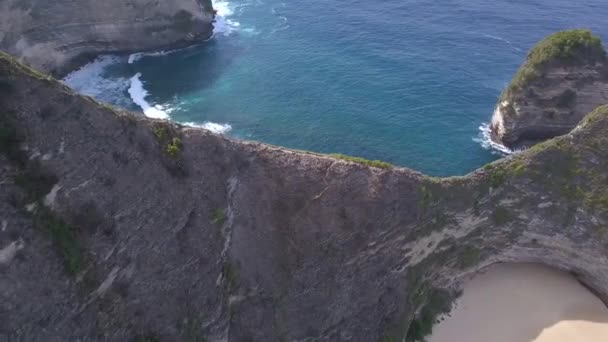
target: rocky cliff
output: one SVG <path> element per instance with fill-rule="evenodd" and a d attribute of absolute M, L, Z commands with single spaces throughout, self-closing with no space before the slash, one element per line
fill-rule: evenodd
<path fill-rule="evenodd" d="M 49 1 L 27 0 L 2 0 L 0 4 L 0 49 L 8 52 L 40 70 L 57 73 L 65 71 L 76 61 L 102 53 L 140 51 L 184 46 L 211 37 L 214 14 L 211 0 L 176 0 L 172 1 L 132 0 L 127 1 L 119 0 L 59 0 Z"/>
<path fill-rule="evenodd" d="M 587 30 L 571 30 L 556 33 L 542 41 L 530 51 L 526 61 L 519 70 L 511 83 L 501 96 L 492 120 L 492 135 L 494 140 L 510 148 L 519 148 L 529 146 L 540 141 L 568 133 L 580 122 L 585 115 L 600 105 L 608 104 L 608 62 L 605 51 L 599 38 Z"/>
<path fill-rule="evenodd" d="M 2 54 L 0 60 L 0 297 L 0 340 L 49 341 L 388 341 L 415 340 L 428 333 L 437 314 L 447 309 L 462 279 L 497 262 L 537 262 L 574 273 L 579 280 L 608 302 L 608 119 L 608 106 L 593 111 L 575 131 L 461 177 L 439 179 L 380 163 L 356 162 L 250 142 L 236 141 L 198 129 L 147 119 L 100 104 Z"/>

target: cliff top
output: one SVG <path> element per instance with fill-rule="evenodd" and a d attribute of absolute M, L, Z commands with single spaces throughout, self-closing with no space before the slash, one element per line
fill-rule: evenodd
<path fill-rule="evenodd" d="M 503 94 L 503 97 L 515 90 L 523 88 L 526 84 L 540 76 L 544 68 L 550 65 L 556 65 L 568 67 L 573 66 L 595 65 L 606 61 L 606 52 L 599 37 L 586 29 L 575 29 L 569 30 L 561 31 L 549 36 L 541 41 L 529 52 L 525 62 L 518 71 L 509 86 Z"/>

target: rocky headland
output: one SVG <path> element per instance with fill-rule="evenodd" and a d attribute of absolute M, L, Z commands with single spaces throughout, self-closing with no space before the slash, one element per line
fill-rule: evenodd
<path fill-rule="evenodd" d="M 208 38 L 212 35 L 214 13 L 211 0 L 180 0 L 166 1 L 132 0 L 128 1 L 118 0 L 80 0 L 76 1 L 66 0 L 41 1 L 5 0 L 0 3 L 0 49 L 9 53 L 39 70 L 56 74 L 61 74 L 101 53 L 136 52 L 148 50 L 169 49 L 187 46 Z"/>
<path fill-rule="evenodd" d="M 608 104 L 608 62 L 604 48 L 599 37 L 587 30 L 578 29 L 559 32 L 546 38 L 530 51 L 526 60 L 500 98 L 493 116 L 491 127 L 493 140 L 512 149 L 518 149 L 531 146 L 535 143 L 570 132 L 583 118 L 588 113 L 600 105 Z"/>

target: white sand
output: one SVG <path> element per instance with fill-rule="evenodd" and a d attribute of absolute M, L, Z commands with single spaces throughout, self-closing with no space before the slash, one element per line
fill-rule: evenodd
<path fill-rule="evenodd" d="M 608 342 L 608 310 L 600 300 L 568 274 L 537 265 L 525 264 L 502 264 L 494 267 L 465 284 L 463 294 L 450 316 L 435 326 L 432 336 L 428 337 L 428 342 Z"/>

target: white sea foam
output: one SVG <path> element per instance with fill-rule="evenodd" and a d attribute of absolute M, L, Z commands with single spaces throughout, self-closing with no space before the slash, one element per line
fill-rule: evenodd
<path fill-rule="evenodd" d="M 148 52 L 144 52 L 131 54 L 128 59 L 128 64 L 132 64 L 137 61 L 144 57 L 153 56 L 163 56 L 171 53 L 176 51 L 178 50 L 170 50 L 172 51 L 168 51 Z"/>
<path fill-rule="evenodd" d="M 234 7 L 227 1 L 221 0 L 217 0 L 213 2 L 213 6 L 216 11 L 216 14 L 214 26 L 214 34 L 223 34 L 224 36 L 228 36 L 234 32 L 240 27 L 240 23 L 229 18 L 234 14 Z"/>
<path fill-rule="evenodd" d="M 63 83 L 72 88 L 79 93 L 93 97 L 101 101 L 115 104 L 127 107 L 130 103 L 129 99 L 123 95 L 129 86 L 129 80 L 126 78 L 105 78 L 104 74 L 107 67 L 122 62 L 122 57 L 110 55 L 100 56 L 100 57 L 67 75 L 63 80 Z"/>
<path fill-rule="evenodd" d="M 472 140 L 481 144 L 484 149 L 491 150 L 502 155 L 508 155 L 516 152 L 503 145 L 495 142 L 491 138 L 491 125 L 488 123 L 483 123 L 479 128 L 479 132 L 478 136 Z"/>
<path fill-rule="evenodd" d="M 187 47 L 187 48 L 176 49 L 170 50 L 165 50 L 153 52 L 143 52 L 131 54 L 128 59 L 128 64 L 132 64 L 137 61 L 144 57 L 164 56 L 190 48 L 191 47 Z"/>
<path fill-rule="evenodd" d="M 271 32 L 271 34 L 273 34 L 280 31 L 286 30 L 290 28 L 290 26 L 288 23 L 288 18 L 282 15 L 282 14 L 278 8 L 285 8 L 287 4 L 283 2 L 271 8 L 271 11 L 274 16 L 277 17 L 278 21 L 276 26 Z"/>
<path fill-rule="evenodd" d="M 183 125 L 194 127 L 203 128 L 215 133 L 219 134 L 223 134 L 228 132 L 232 130 L 232 126 L 229 124 L 223 124 L 211 122 L 206 122 L 202 124 L 200 124 L 192 122 L 185 122 L 187 123 L 183 123 Z"/>
<path fill-rule="evenodd" d="M 519 52 L 523 52 L 523 50 L 514 45 L 512 42 L 504 38 L 496 36 L 485 34 L 483 34 L 484 37 L 500 41 L 507 43 L 510 46 L 515 50 Z"/>
<path fill-rule="evenodd" d="M 138 73 L 130 79 L 130 86 L 128 92 L 130 95 L 133 102 L 139 106 L 147 117 L 159 119 L 165 119 L 169 117 L 168 113 L 164 109 L 163 107 L 159 105 L 153 106 L 148 103 L 145 98 L 148 96 L 148 92 L 145 89 L 143 83 L 140 78 L 142 73 Z"/>

